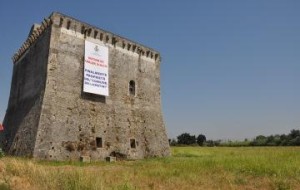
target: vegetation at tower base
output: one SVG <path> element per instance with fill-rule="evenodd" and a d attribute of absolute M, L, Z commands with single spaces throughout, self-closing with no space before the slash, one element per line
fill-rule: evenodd
<path fill-rule="evenodd" d="M 2 148 L 0 148 L 0 158 L 4 157 L 5 155 L 4 150 L 3 152 Z"/>
<path fill-rule="evenodd" d="M 171 147 L 173 156 L 162 158 L 151 158 L 143 160 L 114 162 L 115 163 L 99 162 L 85 163 L 75 162 L 37 161 L 29 159 L 6 157 L 0 159 L 0 189 L 20 189 L 24 190 L 39 189 L 72 189 L 76 190 L 87 189 L 93 190 L 100 189 L 118 189 L 122 190 L 129 189 L 173 189 L 187 190 L 194 189 L 235 189 L 239 190 L 250 189 L 262 189 L 266 190 L 285 189 L 300 189 L 300 147 L 241 147 L 237 148 L 233 147 Z"/>
<path fill-rule="evenodd" d="M 23 156 L 49 160 L 78 160 L 82 157 L 88 157 L 92 160 L 105 160 L 106 157 L 114 155 L 129 159 L 141 159 L 149 157 L 161 157 L 171 155 L 161 109 L 160 86 L 160 56 L 159 52 L 135 42 L 59 13 L 53 13 L 39 25 L 35 25 L 31 31 L 28 38 L 13 57 L 14 67 L 9 102 L 4 121 L 5 130 L 0 133 L 0 141 L 5 151 L 10 155 Z M 106 95 L 95 92 L 95 88 L 85 90 L 85 85 L 107 87 Z M 87 63 L 101 67 L 106 67 L 106 73 L 101 73 L 97 70 L 89 70 L 86 75 Z M 101 55 L 106 53 L 105 62 L 85 55 Z M 100 80 L 105 77 L 109 78 L 109 82 Z"/>

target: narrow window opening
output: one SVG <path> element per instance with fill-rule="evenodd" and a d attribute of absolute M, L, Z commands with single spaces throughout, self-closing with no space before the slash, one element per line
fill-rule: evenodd
<path fill-rule="evenodd" d="M 129 83 L 129 94 L 134 96 L 135 94 L 135 90 L 136 92 L 135 87 L 135 81 L 131 80 Z"/>
<path fill-rule="evenodd" d="M 97 148 L 102 148 L 103 147 L 102 138 L 100 137 L 96 137 L 96 144 Z"/>
<path fill-rule="evenodd" d="M 134 139 L 130 139 L 130 147 L 132 148 L 136 148 L 136 140 Z"/>
<path fill-rule="evenodd" d="M 71 21 L 68 21 L 67 24 L 67 29 L 70 29 L 71 23 Z"/>

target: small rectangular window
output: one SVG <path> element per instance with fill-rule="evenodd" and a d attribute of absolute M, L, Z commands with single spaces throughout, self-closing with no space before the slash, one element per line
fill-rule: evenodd
<path fill-rule="evenodd" d="M 102 148 L 103 146 L 102 142 L 102 138 L 100 137 L 96 137 L 96 144 L 97 148 Z"/>
<path fill-rule="evenodd" d="M 129 94 L 133 96 L 135 96 L 136 91 L 135 82 L 136 81 L 131 80 L 129 83 Z"/>
<path fill-rule="evenodd" d="M 130 147 L 132 148 L 136 148 L 136 143 L 135 139 L 130 139 Z"/>

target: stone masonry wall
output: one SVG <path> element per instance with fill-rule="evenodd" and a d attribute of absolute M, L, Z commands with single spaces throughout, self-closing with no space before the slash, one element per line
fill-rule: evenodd
<path fill-rule="evenodd" d="M 50 40 L 50 29 L 48 28 L 33 42 L 29 48 L 20 55 L 19 60 L 14 63 L 11 87 L 9 102 L 4 121 L 5 130 L 0 137 L 1 143 L 5 150 L 10 154 L 22 156 L 32 156 L 33 153 L 40 115 L 43 98 L 43 94 L 45 86 L 47 63 Z"/>

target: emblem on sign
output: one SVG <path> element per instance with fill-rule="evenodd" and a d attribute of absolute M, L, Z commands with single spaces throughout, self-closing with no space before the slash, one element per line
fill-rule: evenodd
<path fill-rule="evenodd" d="M 97 53 L 99 50 L 98 46 L 96 45 L 94 49 Z"/>

